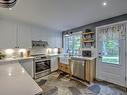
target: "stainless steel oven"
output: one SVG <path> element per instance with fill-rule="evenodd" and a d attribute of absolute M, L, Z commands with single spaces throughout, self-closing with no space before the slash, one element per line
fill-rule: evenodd
<path fill-rule="evenodd" d="M 34 58 L 35 63 L 34 66 L 34 78 L 37 79 L 42 77 L 50 73 L 51 71 L 51 61 L 46 55 L 42 54 L 38 54 L 36 55 L 32 55 Z"/>

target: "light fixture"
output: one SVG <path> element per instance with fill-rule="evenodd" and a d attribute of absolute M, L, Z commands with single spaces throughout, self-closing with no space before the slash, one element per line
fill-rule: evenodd
<path fill-rule="evenodd" d="M 47 51 L 48 54 L 51 54 L 52 50 L 51 48 L 48 48 Z"/>
<path fill-rule="evenodd" d="M 9 10 L 12 10 L 12 8 L 9 8 Z"/>
<path fill-rule="evenodd" d="M 7 55 L 10 55 L 14 53 L 14 50 L 12 49 L 6 49 L 5 52 Z"/>
<path fill-rule="evenodd" d="M 63 35 L 66 37 L 70 36 L 68 32 L 65 33 L 67 34 Z"/>
<path fill-rule="evenodd" d="M 23 52 L 24 53 L 28 50 L 24 49 L 19 49 L 19 53 Z"/>
<path fill-rule="evenodd" d="M 107 6 L 107 1 L 105 1 L 101 4 L 104 6 Z"/>
<path fill-rule="evenodd" d="M 11 8 L 16 4 L 17 0 L 0 0 L 0 7 L 7 8 Z"/>
<path fill-rule="evenodd" d="M 22 69 L 22 73 L 26 72 L 24 71 L 26 70 Z"/>

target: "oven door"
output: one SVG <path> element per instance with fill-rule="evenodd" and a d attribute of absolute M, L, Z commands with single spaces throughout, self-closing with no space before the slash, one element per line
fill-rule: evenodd
<path fill-rule="evenodd" d="M 50 69 L 51 65 L 50 67 L 50 60 L 44 60 L 46 61 L 42 61 L 36 62 L 36 68 L 35 72 L 37 73 Z"/>

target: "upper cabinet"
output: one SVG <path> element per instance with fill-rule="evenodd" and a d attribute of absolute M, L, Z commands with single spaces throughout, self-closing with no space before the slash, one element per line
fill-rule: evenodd
<path fill-rule="evenodd" d="M 16 43 L 17 36 L 16 38 L 17 34 L 16 31 L 17 33 L 17 25 L 15 23 L 11 23 L 8 21 L 6 21 L 0 20 L 0 49 L 9 48 L 15 48 L 17 45 L 17 41 Z"/>
<path fill-rule="evenodd" d="M 37 41 L 41 40 L 41 32 L 42 34 L 41 30 L 35 27 L 33 27 L 32 26 L 31 31 L 32 35 L 31 33 L 32 40 Z"/>
<path fill-rule="evenodd" d="M 38 28 L 32 27 L 32 40 L 39 41 L 39 40 L 46 41 L 48 42 L 49 46 L 47 47 L 52 48 L 56 48 L 54 47 L 58 48 L 61 48 L 62 46 L 61 42 L 62 44 L 62 34 L 60 32 L 56 32 L 45 30 L 41 28 Z"/>
<path fill-rule="evenodd" d="M 49 32 L 48 35 L 48 39 L 49 47 L 52 48 L 62 48 L 62 43 L 61 45 L 62 41 L 62 36 L 60 32 Z"/>
<path fill-rule="evenodd" d="M 46 41 L 48 42 L 49 46 L 49 48 L 61 48 L 62 46 L 62 34 L 59 32 L 55 32 L 51 30 L 47 29 L 45 29 L 38 27 L 28 25 L 24 23 L 21 23 L 13 21 L 2 19 L 0 19 L 0 49 L 15 48 L 32 48 L 32 40 L 39 41 L 39 40 Z"/>
<path fill-rule="evenodd" d="M 56 36 L 57 34 L 56 41 L 56 47 L 58 48 L 62 48 L 62 33 L 61 32 L 57 32 Z"/>
<path fill-rule="evenodd" d="M 17 38 L 18 42 L 18 47 L 21 48 L 31 48 L 32 47 L 31 34 L 31 27 L 29 25 L 19 24 L 18 27 L 18 40 Z"/>
<path fill-rule="evenodd" d="M 0 49 L 15 48 L 30 48 L 32 47 L 31 43 L 32 45 L 31 38 L 31 28 L 28 26 L 24 24 L 20 24 L 15 22 L 3 20 L 0 20 Z"/>

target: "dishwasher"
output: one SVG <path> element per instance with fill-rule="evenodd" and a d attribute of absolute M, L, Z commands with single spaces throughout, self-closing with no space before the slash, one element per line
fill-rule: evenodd
<path fill-rule="evenodd" d="M 80 79 L 85 80 L 85 67 L 84 60 L 72 59 L 71 63 L 72 61 L 72 75 Z"/>

